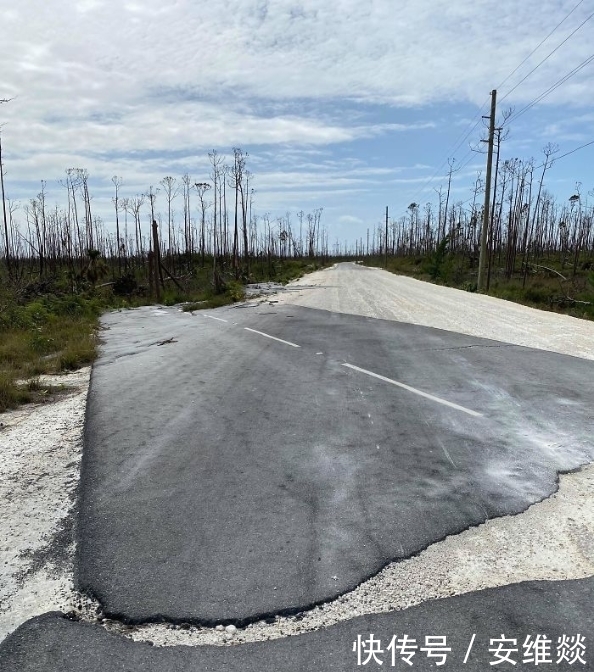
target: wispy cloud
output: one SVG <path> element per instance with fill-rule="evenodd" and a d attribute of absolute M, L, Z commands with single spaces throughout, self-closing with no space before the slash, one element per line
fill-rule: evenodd
<path fill-rule="evenodd" d="M 76 0 L 70 3 L 24 0 L 3 11 L 0 35 L 3 51 L 1 97 L 16 97 L 0 109 L 10 188 L 21 194 L 41 178 L 57 180 L 69 166 L 86 166 L 98 180 L 108 181 L 113 174 L 122 174 L 132 190 L 175 171 L 207 172 L 207 149 L 240 146 L 252 153 L 260 197 L 265 203 L 302 198 L 307 189 L 310 202 L 357 188 L 359 195 L 393 188 L 403 203 L 410 199 L 404 185 L 417 185 L 441 160 L 452 138 L 470 124 L 478 106 L 574 5 L 568 0 L 455 0 L 377 0 L 373 2 L 301 0 L 222 0 L 218 2 L 143 0 Z M 543 102 L 543 109 L 569 110 L 565 119 L 546 117 L 530 136 L 540 145 L 548 135 L 570 142 L 594 133 L 592 72 L 586 68 Z M 589 23 L 507 98 L 504 105 L 524 106 L 590 54 Z M 582 6 L 554 37 L 503 87 L 502 96 L 587 16 L 589 9 Z M 396 166 L 411 166 L 404 175 Z"/>

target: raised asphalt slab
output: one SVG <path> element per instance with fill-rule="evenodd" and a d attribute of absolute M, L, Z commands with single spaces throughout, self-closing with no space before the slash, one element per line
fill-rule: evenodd
<path fill-rule="evenodd" d="M 106 633 L 100 626 L 72 622 L 56 614 L 41 616 L 24 624 L 0 645 L 0 671 L 7 672 L 229 672 L 345 672 L 357 670 L 443 670 L 477 672 L 502 669 L 594 670 L 594 579 L 562 582 L 528 582 L 431 602 L 400 612 L 361 617 L 312 633 L 266 642 L 224 647 L 209 646 L 195 647 L 180 646 L 159 648 Z"/>
<path fill-rule="evenodd" d="M 495 516 L 519 512 L 554 491 L 557 472 L 573 469 L 594 458 L 592 396 L 593 362 L 422 327 L 295 307 L 267 305 L 183 314 L 174 308 L 115 313 L 105 316 L 105 346 L 92 374 L 82 475 L 78 549 L 78 586 L 99 599 L 108 615 L 130 622 L 162 620 L 211 624 L 232 622 L 240 624 L 276 613 L 294 613 L 348 591 L 395 559 L 408 557 L 436 541 Z"/>

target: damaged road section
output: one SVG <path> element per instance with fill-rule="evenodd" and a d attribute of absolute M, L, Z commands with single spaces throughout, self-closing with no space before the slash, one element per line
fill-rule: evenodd
<path fill-rule="evenodd" d="M 3 415 L 0 443 L 4 454 L 2 504 L 11 514 L 0 518 L 0 566 L 4 567 L 0 616 L 0 641 L 28 619 L 46 612 L 59 610 L 79 620 L 100 624 L 107 631 L 139 641 L 151 641 L 158 646 L 233 645 L 305 633 L 365 614 L 405 609 L 425 601 L 520 581 L 572 579 L 594 575 L 594 465 L 560 477 L 559 490 L 551 497 L 532 506 L 521 515 L 497 518 L 433 545 L 418 556 L 392 564 L 348 594 L 321 606 L 295 616 L 256 622 L 230 635 L 224 628 L 195 627 L 188 624 L 148 624 L 131 627 L 105 617 L 99 604 L 73 590 L 73 547 L 63 533 L 72 530 L 73 512 L 63 519 L 64 499 L 71 503 L 78 477 L 78 463 L 82 446 L 83 420 L 89 370 L 65 376 L 80 391 L 53 404 L 29 407 Z M 43 517 L 36 516 L 32 546 L 25 544 L 26 535 L 15 554 L 16 536 L 32 524 L 27 510 L 43 510 Z M 40 474 L 47 470 L 47 464 L 55 472 L 66 475 L 57 480 L 55 489 L 35 487 Z M 8 508 L 17 496 L 21 499 L 19 506 Z M 36 446 L 34 459 L 31 451 Z"/>
<path fill-rule="evenodd" d="M 216 310 L 217 321 L 172 310 L 145 310 L 106 316 L 106 343 L 92 376 L 82 480 L 78 557 L 78 587 L 99 599 L 107 615 L 129 623 L 164 620 L 174 623 L 245 623 L 276 614 L 294 614 L 350 591 L 392 561 L 410 557 L 439 540 L 498 516 L 519 513 L 556 490 L 557 474 L 593 460 L 591 393 L 593 362 L 519 347 L 493 347 L 494 342 L 428 328 L 280 305 L 244 311 Z M 401 389 L 344 366 L 345 362 L 402 384 Z M 174 336 L 176 341 L 166 348 L 146 347 Z M 455 406 L 482 411 L 481 418 L 461 413 Z"/>
<path fill-rule="evenodd" d="M 406 657 L 417 671 L 437 670 L 436 663 L 444 664 L 442 669 L 482 672 L 498 662 L 506 667 L 535 666 L 535 660 L 550 668 L 593 670 L 594 614 L 594 578 L 561 582 L 529 582 L 426 603 L 401 612 L 360 617 L 305 635 L 232 647 L 156 647 L 111 635 L 98 626 L 69 621 L 58 614 L 48 614 L 27 622 L 0 645 L 0 668 L 4 672 L 114 672 L 124 670 L 135 672 L 189 672 L 207 670 L 214 672 L 259 672 L 263 670 L 345 672 L 363 669 L 408 669 Z M 535 644 L 537 637 L 546 645 L 544 657 L 542 648 Z"/>

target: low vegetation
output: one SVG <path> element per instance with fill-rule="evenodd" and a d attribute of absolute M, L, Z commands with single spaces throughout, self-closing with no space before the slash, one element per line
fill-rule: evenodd
<path fill-rule="evenodd" d="M 321 221 L 322 209 L 271 219 L 268 214 L 258 215 L 253 210 L 252 174 L 247 169 L 247 154 L 236 148 L 230 162 L 215 151 L 209 153 L 210 171 L 207 182 L 196 182 L 188 173 L 179 178 L 168 176 L 141 194 L 126 193 L 123 179 L 113 176 L 113 209 L 109 228 L 92 212 L 91 179 L 86 169 L 67 168 L 61 206 L 49 207 L 45 181 L 39 194 L 22 208 L 2 193 L 2 225 L 0 229 L 0 411 L 50 393 L 38 376 L 75 369 L 93 362 L 97 351 L 98 318 L 103 310 L 155 303 L 182 306 L 189 311 L 218 307 L 245 298 L 245 284 L 272 281 L 283 283 L 336 261 L 357 259 L 368 265 L 385 266 L 391 271 L 469 291 L 476 291 L 483 208 L 484 185 L 479 175 L 467 201 L 454 201 L 451 189 L 455 168 L 451 162 L 446 191 L 438 190 L 438 205 L 411 203 L 403 216 L 367 229 L 366 238 L 332 245 Z M 484 291 L 494 296 L 594 320 L 594 208 L 578 182 L 568 199 L 561 202 L 545 189 L 544 178 L 558 149 L 551 145 L 544 148 L 544 163 L 514 159 L 501 162 L 498 142 L 488 217 Z"/>
<path fill-rule="evenodd" d="M 96 279 L 79 277 L 74 288 L 67 270 L 53 274 L 45 274 L 42 281 L 37 274 L 31 273 L 27 282 L 4 282 L 0 294 L 0 412 L 27 402 L 43 402 L 66 390 L 65 386 L 45 384 L 40 377 L 45 374 L 59 374 L 91 364 L 97 356 L 97 346 L 100 339 L 99 316 L 106 310 L 136 307 L 157 302 L 149 293 L 146 278 L 134 273 L 118 277 L 113 281 L 97 285 Z M 218 293 L 212 286 L 210 261 L 207 257 L 203 267 L 197 259 L 193 273 L 179 281 L 179 287 L 165 282 L 159 303 L 167 306 L 182 304 L 184 310 L 197 310 L 222 306 L 245 298 L 244 282 L 274 281 L 284 283 L 322 266 L 322 262 L 308 259 L 271 259 L 271 264 L 253 265 L 252 275 L 239 282 L 229 270 L 229 260 L 219 259 L 220 284 Z"/>
<path fill-rule="evenodd" d="M 58 390 L 53 386 L 41 383 L 38 377 L 42 374 L 53 374 L 76 369 L 92 362 L 95 356 L 96 338 L 96 320 L 102 308 L 98 300 L 80 296 L 63 296 L 49 295 L 26 298 L 17 296 L 14 291 L 5 288 L 0 298 L 0 411 L 30 401 L 43 399 Z"/>
<path fill-rule="evenodd" d="M 580 262 L 575 274 L 563 272 L 557 259 L 544 257 L 539 264 L 529 265 L 526 275 L 519 267 L 509 278 L 503 269 L 495 268 L 492 273 L 488 294 L 500 298 L 536 308 L 567 314 L 584 319 L 594 319 L 594 264 L 589 260 L 585 259 Z M 445 253 L 442 259 L 434 255 L 424 256 L 389 257 L 387 269 L 391 272 L 475 293 L 477 284 L 477 262 L 472 262 L 458 255 Z M 363 263 L 370 266 L 385 267 L 385 259 L 378 256 L 363 259 Z"/>

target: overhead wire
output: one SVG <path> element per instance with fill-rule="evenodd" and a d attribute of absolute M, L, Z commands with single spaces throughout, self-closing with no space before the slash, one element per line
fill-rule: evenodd
<path fill-rule="evenodd" d="M 452 146 L 453 148 L 447 150 L 446 157 L 431 176 L 425 181 L 415 194 L 411 202 L 416 202 L 417 197 L 426 189 L 427 185 L 431 183 L 447 162 L 450 156 L 456 152 L 461 145 L 474 130 L 481 120 L 482 113 L 490 98 L 487 98 L 478 111 L 471 119 L 465 130 L 457 137 L 461 140 L 456 140 Z M 476 122 L 468 132 L 465 131 L 473 122 L 477 117 L 479 117 Z"/>
<path fill-rule="evenodd" d="M 580 0 L 573 8 L 551 31 L 528 55 L 495 89 L 500 89 L 531 57 L 551 36 L 573 13 L 583 2 L 585 0 Z"/>
<path fill-rule="evenodd" d="M 471 149 L 467 152 L 467 154 L 461 159 L 460 163 L 459 170 L 462 170 L 468 166 L 472 161 L 474 157 L 475 150 Z M 465 160 L 468 156 L 468 160 L 465 161 Z"/>
<path fill-rule="evenodd" d="M 519 111 L 514 113 L 505 121 L 504 126 L 515 120 L 558 88 L 594 60 L 594 53 L 586 59 L 554 84 L 552 85 L 545 91 Z"/>
<path fill-rule="evenodd" d="M 463 169 L 472 161 L 472 156 L 475 151 L 471 148 L 467 150 L 467 151 L 458 162 L 459 165 L 452 172 L 457 172 Z M 417 197 L 424 191 L 429 183 L 433 181 L 433 180 L 448 160 L 447 157 L 429 179 L 425 181 L 421 187 L 417 191 L 411 202 L 416 202 Z M 479 118 L 472 128 L 464 136 L 461 141 L 457 144 L 456 149 L 458 149 L 461 145 L 472 133 L 480 122 L 482 120 Z M 477 114 L 481 113 L 489 99 L 488 97 L 482 107 Z M 457 161 L 454 157 L 451 161 Z M 467 158 L 469 157 L 468 161 L 464 162 Z M 448 153 L 449 158 L 450 153 Z"/>
<path fill-rule="evenodd" d="M 504 100 L 514 91 L 529 77 L 539 68 L 562 46 L 586 23 L 594 17 L 594 12 L 593 12 L 575 29 L 543 59 L 526 75 L 499 100 L 500 103 Z"/>
<path fill-rule="evenodd" d="M 557 161 L 578 151 L 586 147 L 594 144 L 594 140 L 591 141 L 580 146 L 560 156 L 555 158 L 554 161 Z"/>
<path fill-rule="evenodd" d="M 549 168 L 555 163 L 560 160 L 582 149 L 589 146 L 594 145 L 594 140 L 586 143 L 573 149 L 558 157 L 552 157 L 548 160 L 550 161 Z M 545 163 L 544 162 L 534 168 L 534 170 L 544 167 Z"/>
<path fill-rule="evenodd" d="M 453 149 L 449 149 L 445 158 L 430 178 L 428 178 L 416 192 L 412 202 L 416 202 L 417 198 L 434 179 L 441 170 L 451 155 L 455 153 L 466 139 L 472 134 L 482 119 L 482 113 L 489 99 L 488 97 L 479 110 L 470 121 L 469 126 L 478 117 L 479 117 L 472 127 L 468 132 L 463 131 L 460 140 L 455 142 Z M 594 54 L 583 62 L 519 112 L 512 115 L 506 120 L 505 124 L 518 117 L 549 94 L 591 62 L 594 58 Z M 593 12 L 525 76 L 498 101 L 503 101 L 539 68 L 594 16 Z M 506 83 L 559 28 L 578 8 L 585 0 L 580 0 L 569 12 L 528 55 L 496 88 L 498 89 Z M 474 151 L 470 149 L 462 158 L 458 170 L 463 169 L 471 162 L 471 158 L 464 164 L 466 157 Z"/>

